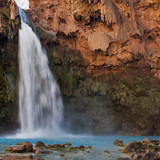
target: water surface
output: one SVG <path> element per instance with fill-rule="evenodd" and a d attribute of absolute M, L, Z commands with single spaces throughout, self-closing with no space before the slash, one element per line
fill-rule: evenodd
<path fill-rule="evenodd" d="M 114 147 L 113 142 L 117 139 L 119 139 L 124 141 L 124 143 L 127 143 L 133 140 L 142 140 L 148 137 L 138 136 L 99 136 L 79 135 L 66 135 L 66 136 L 59 138 L 53 138 L 49 139 L 45 138 L 31 138 L 25 139 L 21 137 L 22 138 L 14 138 L 14 136 L 6 137 L 1 137 L 0 140 L 0 155 L 5 154 L 5 148 L 8 146 L 14 145 L 18 142 L 22 142 L 29 141 L 34 145 L 35 145 L 37 141 L 41 141 L 48 145 L 51 144 L 60 143 L 58 144 L 63 144 L 67 142 L 71 142 L 73 147 L 74 146 L 78 146 L 82 145 L 86 146 L 91 145 L 92 149 L 91 150 L 83 151 L 75 152 L 77 151 L 69 152 L 64 152 L 65 157 L 59 157 L 62 152 L 56 151 L 50 154 L 44 155 L 37 155 L 39 156 L 32 154 L 36 157 L 40 157 L 46 160 L 61 160 L 65 158 L 69 160 L 115 160 L 120 157 L 126 157 L 129 155 L 123 154 L 117 151 L 121 148 L 119 147 Z M 106 150 L 110 151 L 110 154 L 104 154 L 101 152 L 105 151 Z M 151 139 L 159 139 L 160 137 L 158 136 L 152 136 Z"/>

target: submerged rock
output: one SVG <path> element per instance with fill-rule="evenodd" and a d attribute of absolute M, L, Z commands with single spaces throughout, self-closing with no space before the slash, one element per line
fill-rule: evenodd
<path fill-rule="evenodd" d="M 101 153 L 105 154 L 110 154 L 110 151 L 106 150 Z"/>
<path fill-rule="evenodd" d="M 60 157 L 64 157 L 64 154 L 60 154 Z"/>
<path fill-rule="evenodd" d="M 35 150 L 35 154 L 47 154 L 52 153 L 54 152 L 44 149 L 40 148 L 36 148 Z"/>

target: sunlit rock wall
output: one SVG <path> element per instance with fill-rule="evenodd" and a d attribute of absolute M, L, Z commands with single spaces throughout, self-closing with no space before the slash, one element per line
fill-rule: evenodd
<path fill-rule="evenodd" d="M 98 134 L 110 134 L 114 133 L 119 134 L 139 135 L 160 134 L 159 125 L 160 120 L 159 116 L 160 100 L 160 72 L 159 68 L 160 48 L 160 0 L 88 0 L 90 1 L 83 0 L 30 0 L 30 10 L 28 13 L 35 24 L 39 35 L 43 44 L 47 50 L 49 56 L 50 66 L 60 86 L 64 99 L 66 121 L 69 122 L 65 124 L 66 128 L 70 128 L 76 132 L 90 132 Z"/>

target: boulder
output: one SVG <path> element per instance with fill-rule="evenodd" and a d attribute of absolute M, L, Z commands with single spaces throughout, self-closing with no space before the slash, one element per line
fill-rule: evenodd
<path fill-rule="evenodd" d="M 80 148 L 78 149 L 84 149 L 86 148 L 82 145 L 78 147 Z"/>
<path fill-rule="evenodd" d="M 91 149 L 93 147 L 89 145 L 87 148 Z"/>
<path fill-rule="evenodd" d="M 134 152 L 142 153 L 146 152 L 146 147 L 143 143 L 138 141 L 136 142 L 137 141 L 133 141 L 129 143 L 124 146 L 121 151 L 123 152 L 121 153 L 126 153 L 126 154 Z"/>
<path fill-rule="evenodd" d="M 46 145 L 42 142 L 39 141 L 37 142 L 35 147 L 44 147 Z"/>
<path fill-rule="evenodd" d="M 69 142 L 68 142 L 63 145 L 69 146 L 73 145 Z"/>
<path fill-rule="evenodd" d="M 44 149 L 40 148 L 36 148 L 35 150 L 35 154 L 45 154 L 52 153 L 54 152 Z"/>
<path fill-rule="evenodd" d="M 146 144 L 151 143 L 151 139 L 150 138 L 146 138 L 142 140 L 142 143 L 148 143 Z"/>
<path fill-rule="evenodd" d="M 131 156 L 131 160 L 141 160 L 143 157 L 140 155 L 136 153 Z"/>
<path fill-rule="evenodd" d="M 114 143 L 115 146 L 123 146 L 123 141 L 121 140 L 115 140 Z"/>
<path fill-rule="evenodd" d="M 12 151 L 12 147 L 8 147 L 4 150 L 7 151 Z"/>
<path fill-rule="evenodd" d="M 130 143 L 125 145 L 122 149 L 122 153 L 126 153 L 126 154 L 131 152 L 135 152 L 136 150 L 136 146 L 134 142 L 132 142 Z"/>
<path fill-rule="evenodd" d="M 64 157 L 64 154 L 60 154 L 60 157 Z"/>
<path fill-rule="evenodd" d="M 25 148 L 22 146 L 16 146 L 12 147 L 12 152 L 18 153 L 22 153 L 25 152 Z"/>
<path fill-rule="evenodd" d="M 156 152 L 154 156 L 154 160 L 160 160 L 160 151 L 158 152 Z"/>
<path fill-rule="evenodd" d="M 24 142 L 22 146 L 23 146 L 26 152 L 32 152 L 33 150 L 33 146 L 30 142 L 26 141 L 27 142 Z"/>
<path fill-rule="evenodd" d="M 151 152 L 146 154 L 145 155 L 143 159 L 144 160 L 154 160 L 155 153 Z"/>

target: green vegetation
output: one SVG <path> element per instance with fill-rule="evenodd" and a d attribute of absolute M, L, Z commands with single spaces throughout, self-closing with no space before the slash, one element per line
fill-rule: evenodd
<path fill-rule="evenodd" d="M 111 85 L 112 101 L 113 101 L 115 106 L 127 107 L 131 107 L 135 109 L 135 111 L 140 113 L 142 112 L 146 114 L 150 114 L 151 112 L 156 114 L 159 112 L 160 102 L 160 83 L 159 79 L 156 78 L 142 72 L 137 72 L 134 71 L 130 72 L 113 73 L 109 78 L 110 84 Z"/>

